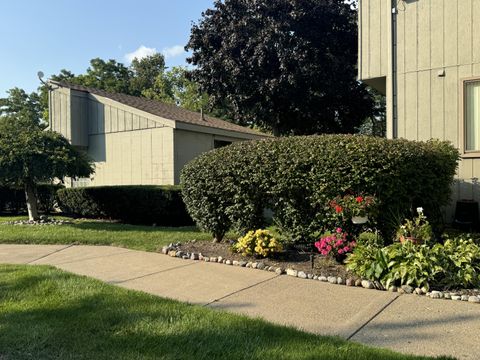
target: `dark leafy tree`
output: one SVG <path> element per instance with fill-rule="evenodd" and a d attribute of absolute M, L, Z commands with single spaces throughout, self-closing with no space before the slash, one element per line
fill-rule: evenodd
<path fill-rule="evenodd" d="M 36 187 L 39 182 L 51 181 L 55 179 L 60 179 L 79 176 L 86 177 L 94 173 L 92 164 L 85 154 L 76 150 L 63 136 L 52 131 L 45 131 L 38 124 L 36 119 L 29 117 L 21 111 L 15 114 L 0 116 L 0 184 L 20 186 L 25 189 L 27 207 L 30 220 L 38 220 L 37 197 Z"/>
<path fill-rule="evenodd" d="M 230 110 L 230 115 L 237 123 L 257 125 L 271 130 L 276 134 L 296 134 L 353 132 L 367 116 L 371 116 L 373 109 L 373 101 L 363 85 L 356 81 L 357 41 L 356 10 L 343 0 L 216 0 L 213 8 L 204 12 L 199 23 L 192 27 L 190 40 L 186 48 L 192 51 L 192 55 L 188 60 L 195 68 L 192 75 L 203 91 L 209 94 L 213 103 L 219 105 L 227 103 Z"/>

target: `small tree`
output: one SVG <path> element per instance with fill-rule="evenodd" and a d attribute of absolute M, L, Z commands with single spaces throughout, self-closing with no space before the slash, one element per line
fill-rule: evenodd
<path fill-rule="evenodd" d="M 36 185 L 40 182 L 51 181 L 56 178 L 61 179 L 65 177 L 88 177 L 94 172 L 93 166 L 87 155 L 77 150 L 61 135 L 52 131 L 44 131 L 32 118 L 20 113 L 0 116 L 0 183 L 24 187 L 29 219 L 34 220 L 38 219 Z"/>

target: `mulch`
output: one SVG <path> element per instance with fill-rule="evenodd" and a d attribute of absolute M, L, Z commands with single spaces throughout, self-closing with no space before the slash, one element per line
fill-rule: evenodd
<path fill-rule="evenodd" d="M 184 252 L 193 253 L 200 253 L 205 257 L 221 257 L 225 259 L 252 262 L 262 262 L 267 266 L 280 267 L 284 269 L 292 269 L 319 276 L 333 276 L 346 278 L 358 279 L 359 277 L 348 271 L 344 265 L 338 263 L 333 259 L 321 255 L 301 248 L 292 248 L 283 252 L 276 257 L 262 258 L 244 256 L 232 250 L 232 242 L 228 241 L 219 243 L 215 243 L 206 241 L 196 241 L 192 241 L 181 244 L 179 249 Z"/>

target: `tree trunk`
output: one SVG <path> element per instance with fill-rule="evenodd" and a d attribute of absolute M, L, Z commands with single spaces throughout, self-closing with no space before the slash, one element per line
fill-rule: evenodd
<path fill-rule="evenodd" d="M 30 221 L 38 220 L 39 218 L 37 203 L 37 197 L 35 191 L 35 186 L 32 182 L 27 182 L 25 185 L 25 191 L 27 207 L 29 218 Z"/>
<path fill-rule="evenodd" d="M 224 236 L 224 234 L 220 233 L 214 233 L 214 237 L 212 242 L 215 243 L 220 243 L 222 240 Z"/>

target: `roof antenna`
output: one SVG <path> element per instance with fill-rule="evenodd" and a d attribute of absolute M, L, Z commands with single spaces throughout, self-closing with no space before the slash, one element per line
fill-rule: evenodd
<path fill-rule="evenodd" d="M 37 74 L 38 78 L 42 84 L 46 86 L 47 88 L 47 89 L 51 90 L 51 86 L 46 82 L 43 80 L 44 74 L 42 71 L 38 71 Z"/>

